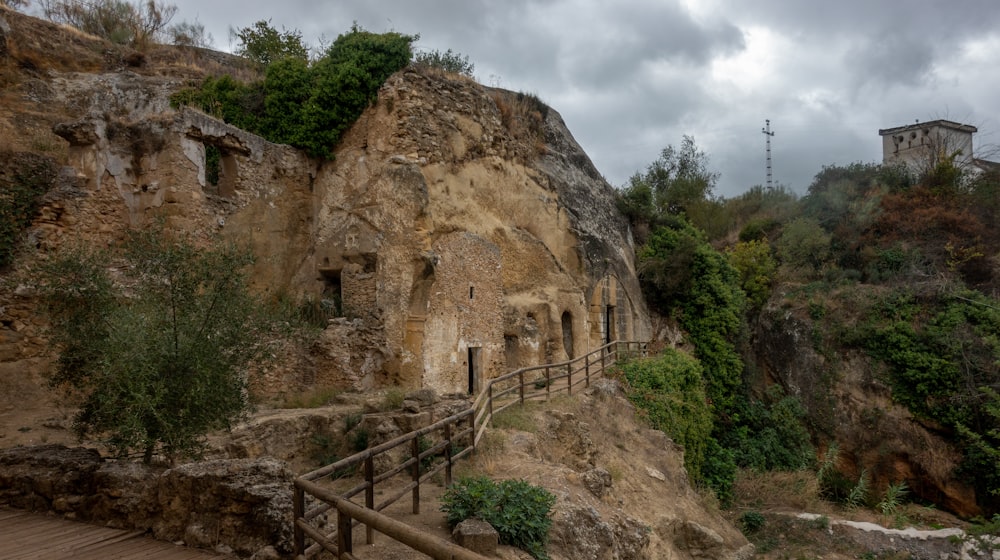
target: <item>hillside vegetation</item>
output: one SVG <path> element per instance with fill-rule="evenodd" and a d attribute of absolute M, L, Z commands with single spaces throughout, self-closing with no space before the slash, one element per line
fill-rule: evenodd
<path fill-rule="evenodd" d="M 825 395 L 843 376 L 838 371 L 847 355 L 861 355 L 870 391 L 882 388 L 926 430 L 946 440 L 962 459 L 947 476 L 974 488 L 978 506 L 988 517 L 1000 506 L 1000 335 L 996 224 L 1000 177 L 991 173 L 972 173 L 944 157 L 919 174 L 901 167 L 870 164 L 825 167 L 801 199 L 783 188 L 757 188 L 728 200 L 711 195 L 716 176 L 707 167 L 707 156 L 686 136 L 679 150 L 668 146 L 659 159 L 621 188 L 620 207 L 630 218 L 637 236 L 640 277 L 650 305 L 682 326 L 695 363 L 668 354 L 625 371 L 636 401 L 653 421 L 686 445 L 691 474 L 727 501 L 736 468 L 764 471 L 822 467 L 821 450 L 829 457 L 821 477 L 825 497 L 873 505 L 885 494 L 934 503 L 934 494 L 917 479 L 895 480 L 885 464 L 859 464 L 837 458 L 836 404 Z M 798 394 L 765 366 L 756 330 L 763 312 L 803 308 L 813 333 L 789 352 L 814 351 L 828 366 L 809 374 L 820 379 L 811 392 Z M 696 410 L 701 403 L 711 414 L 711 428 L 706 430 L 699 414 L 681 414 L 685 406 Z M 655 394 L 675 395 L 669 402 Z M 690 390 L 692 379 L 703 387 Z"/>

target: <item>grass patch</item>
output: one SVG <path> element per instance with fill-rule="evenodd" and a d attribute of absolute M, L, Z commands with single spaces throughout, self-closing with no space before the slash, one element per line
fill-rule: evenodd
<path fill-rule="evenodd" d="M 285 395 L 281 404 L 281 408 L 316 408 L 328 405 L 341 391 L 339 389 L 328 387 L 318 387 L 301 392 L 289 395 Z"/>
<path fill-rule="evenodd" d="M 523 405 L 514 405 L 509 407 L 494 415 L 492 421 L 492 427 L 499 429 L 505 429 L 522 431 L 534 433 L 538 430 L 537 422 L 535 418 L 534 409 L 538 405 L 534 403 L 527 403 Z"/>
<path fill-rule="evenodd" d="M 405 394 L 401 388 L 390 388 L 385 393 L 382 402 L 379 407 L 379 410 L 385 412 L 400 409 L 405 398 Z"/>

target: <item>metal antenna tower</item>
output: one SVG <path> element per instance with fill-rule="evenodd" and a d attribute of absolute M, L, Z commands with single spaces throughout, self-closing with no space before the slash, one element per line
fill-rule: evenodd
<path fill-rule="evenodd" d="M 775 133 L 770 130 L 770 119 L 765 119 L 766 127 L 762 128 L 762 132 L 766 137 L 766 161 L 767 183 L 767 189 L 772 190 L 772 171 L 771 148 L 771 137 L 773 137 Z"/>

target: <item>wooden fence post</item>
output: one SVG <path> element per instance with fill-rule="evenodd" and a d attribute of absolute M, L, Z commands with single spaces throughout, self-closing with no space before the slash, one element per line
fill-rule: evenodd
<path fill-rule="evenodd" d="M 415 485 L 412 491 L 412 500 L 413 502 L 412 513 L 416 515 L 420 513 L 420 502 L 419 484 L 421 465 L 419 439 L 418 437 L 414 437 L 411 441 L 411 450 L 414 460 L 414 464 L 412 468 L 412 474 Z"/>
<path fill-rule="evenodd" d="M 477 432 L 476 421 L 477 411 L 473 408 L 469 416 L 470 432 L 470 446 L 475 452 L 476 446 L 476 442 Z"/>
<path fill-rule="evenodd" d="M 449 488 L 452 484 L 452 456 L 453 452 L 451 424 L 445 424 L 444 429 L 446 442 L 445 453 L 446 462 L 445 473 L 445 486 Z"/>
<path fill-rule="evenodd" d="M 305 534 L 296 521 L 305 517 L 305 507 L 304 490 L 294 484 L 293 489 L 293 516 L 294 538 L 294 553 L 296 557 L 305 554 Z"/>
<path fill-rule="evenodd" d="M 372 454 L 370 452 L 365 459 L 364 465 L 366 484 L 365 498 L 366 508 L 374 510 L 375 506 L 374 501 L 374 466 Z M 366 544 L 370 545 L 374 543 L 374 533 L 371 525 L 366 524 Z"/>
<path fill-rule="evenodd" d="M 493 413 L 493 386 L 491 382 L 488 386 L 488 399 L 487 397 L 488 405 L 488 416 L 484 423 L 488 423 L 492 419 Z"/>
<path fill-rule="evenodd" d="M 353 553 L 352 522 L 350 515 L 342 511 L 338 507 L 337 512 L 337 524 L 338 528 L 337 533 L 337 552 L 338 558 L 343 558 L 345 553 L 349 554 Z"/>

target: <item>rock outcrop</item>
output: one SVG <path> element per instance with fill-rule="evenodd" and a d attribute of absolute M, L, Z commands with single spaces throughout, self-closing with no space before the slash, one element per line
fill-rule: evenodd
<path fill-rule="evenodd" d="M 652 331 L 634 269 L 634 249 L 626 221 L 616 209 L 613 191 L 571 135 L 558 113 L 531 96 L 485 87 L 463 78 L 412 66 L 395 74 L 381 88 L 377 100 L 346 133 L 329 161 L 312 160 L 294 148 L 274 144 L 194 110 L 172 108 L 168 98 L 187 82 L 153 71 L 154 56 L 144 67 L 88 72 L 57 71 L 28 77 L 5 94 L 7 108 L 0 111 L 0 130 L 21 142 L 16 122 L 26 113 L 46 116 L 34 125 L 67 164 L 32 233 L 35 245 L 48 251 L 76 238 L 104 245 L 128 229 L 162 218 L 168 227 L 206 240 L 221 237 L 250 245 L 257 257 L 252 280 L 260 292 L 306 298 L 339 315 L 304 366 L 266 374 L 255 391 L 269 396 L 319 385 L 363 391 L 390 386 L 433 388 L 440 393 L 475 393 L 485 380 L 521 366 L 576 357 L 613 339 L 647 339 Z M 19 14 L 8 14 L 16 22 L 5 42 L 16 40 L 18 26 L 39 23 Z"/>
<path fill-rule="evenodd" d="M 857 481 L 864 469 L 875 491 L 883 491 L 888 485 L 904 481 L 913 495 L 966 518 L 981 514 L 973 488 L 958 481 L 954 475 L 962 456 L 935 427 L 917 419 L 904 407 L 893 402 L 890 388 L 872 371 L 870 363 L 864 356 L 849 352 L 841 352 L 836 355 L 816 351 L 813 341 L 817 327 L 803 310 L 769 304 L 761 313 L 754 331 L 755 366 L 768 378 L 763 382 L 779 384 L 787 394 L 797 397 L 804 405 L 808 415 L 827 445 L 835 442 L 839 448 L 838 468 L 848 479 Z"/>
<path fill-rule="evenodd" d="M 36 511 L 54 511 L 67 517 L 126 529 L 148 530 L 157 538 L 197 547 L 237 553 L 245 557 L 269 547 L 286 554 L 291 552 L 291 473 L 284 464 L 273 459 L 206 461 L 168 469 L 149 467 L 129 461 L 104 460 L 96 450 L 47 445 L 34 447 L 18 447 L 0 451 L 0 504 Z"/>

